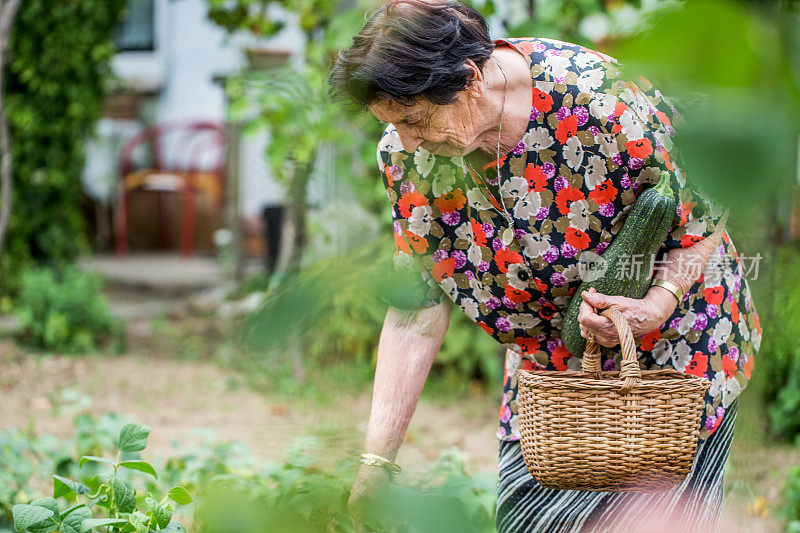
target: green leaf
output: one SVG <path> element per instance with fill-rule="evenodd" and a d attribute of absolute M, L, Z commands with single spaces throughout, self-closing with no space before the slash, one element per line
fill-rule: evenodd
<path fill-rule="evenodd" d="M 105 458 L 93 456 L 83 456 L 79 462 L 79 468 L 82 468 L 85 463 L 90 462 L 94 462 L 105 463 L 111 465 L 115 464 L 110 460 Z"/>
<path fill-rule="evenodd" d="M 186 528 L 181 524 L 177 522 L 171 522 L 167 527 L 163 529 L 164 532 L 171 533 L 186 533 Z"/>
<path fill-rule="evenodd" d="M 144 450 L 146 446 L 147 441 L 150 431 L 149 427 L 133 423 L 128 423 L 121 429 L 118 441 L 118 448 L 124 452 L 135 452 Z"/>
<path fill-rule="evenodd" d="M 159 528 L 163 529 L 170 523 L 173 511 L 172 507 L 168 505 L 163 506 L 154 498 L 149 493 L 145 500 L 146 503 L 152 512 L 157 524 Z"/>
<path fill-rule="evenodd" d="M 85 520 L 92 518 L 91 510 L 85 507 L 80 507 L 75 509 L 67 516 L 63 520 L 61 524 L 61 533 L 81 533 L 81 527 Z"/>
<path fill-rule="evenodd" d="M 130 524 L 134 526 L 136 533 L 148 533 L 149 527 L 149 518 L 138 510 L 129 515 L 129 520 Z"/>
<path fill-rule="evenodd" d="M 175 486 L 169 491 L 167 496 L 172 500 L 180 505 L 185 505 L 193 502 L 193 498 L 191 496 L 185 488 L 181 486 Z"/>
<path fill-rule="evenodd" d="M 18 533 L 26 533 L 38 525 L 40 527 L 45 525 L 45 521 L 49 520 L 54 514 L 52 510 L 44 507 L 24 504 L 13 505 L 12 512 L 15 528 Z"/>
<path fill-rule="evenodd" d="M 118 511 L 125 513 L 130 513 L 136 510 L 136 499 L 134 490 L 117 478 L 113 478 L 111 484 Z"/>
<path fill-rule="evenodd" d="M 84 520 L 80 530 L 83 533 L 90 531 L 94 528 L 99 527 L 111 525 L 119 525 L 126 524 L 128 521 L 124 519 L 119 519 L 108 518 L 104 519 L 88 519 Z"/>
<path fill-rule="evenodd" d="M 39 498 L 29 503 L 29 505 L 34 506 L 42 507 L 48 509 L 52 511 L 54 516 L 58 517 L 59 514 L 57 501 L 53 498 L 47 497 L 42 497 L 44 498 Z"/>
<path fill-rule="evenodd" d="M 53 497 L 58 498 L 66 495 L 72 492 L 79 495 L 86 494 L 90 492 L 88 487 L 82 483 L 68 479 L 54 474 L 54 490 Z"/>
<path fill-rule="evenodd" d="M 151 475 L 157 479 L 157 474 L 153 466 L 147 462 L 143 461 L 122 461 L 119 465 L 126 468 L 135 470 L 143 472 Z"/>
<path fill-rule="evenodd" d="M 73 513 L 82 508 L 86 508 L 86 505 L 82 503 L 74 506 L 66 510 L 61 514 L 60 519 L 62 520 Z M 87 510 L 89 510 L 88 507 Z"/>

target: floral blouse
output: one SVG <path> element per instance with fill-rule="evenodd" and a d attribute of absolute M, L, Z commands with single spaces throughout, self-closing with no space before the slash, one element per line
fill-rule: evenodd
<path fill-rule="evenodd" d="M 437 304 L 446 296 L 486 332 L 506 348 L 504 382 L 497 435 L 500 440 L 519 440 L 516 369 L 579 370 L 581 359 L 570 355 L 561 339 L 562 316 L 580 282 L 578 262 L 600 256 L 618 232 L 637 195 L 657 182 L 663 169 L 669 172 L 679 201 L 674 224 L 659 254 L 673 248 L 690 246 L 713 232 L 722 212 L 688 183 L 671 138 L 683 118 L 671 103 L 646 78 L 622 79 L 618 62 L 608 55 L 574 44 L 542 37 L 496 40 L 496 46 L 511 46 L 528 59 L 533 83 L 529 126 L 517 147 L 500 158 L 500 176 L 496 176 L 496 161 L 475 173 L 463 158 L 434 155 L 421 148 L 412 154 L 404 151 L 393 124 L 385 129 L 378 146 L 378 161 L 392 208 L 395 244 L 395 267 L 417 269 L 419 285 L 413 288 L 417 309 Z M 761 328 L 739 256 L 726 232 L 720 246 L 673 314 L 659 329 L 637 339 L 640 366 L 645 369 L 670 368 L 708 378 L 712 384 L 706 395 L 700 438 L 704 440 L 718 427 L 729 406 L 748 383 L 761 339 Z M 603 369 L 620 369 L 620 355 L 614 350 L 604 350 Z"/>

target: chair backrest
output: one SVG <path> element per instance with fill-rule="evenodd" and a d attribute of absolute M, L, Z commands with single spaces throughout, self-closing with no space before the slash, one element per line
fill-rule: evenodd
<path fill-rule="evenodd" d="M 211 121 L 174 121 L 151 126 L 143 130 L 125 142 L 120 151 L 119 168 L 121 179 L 137 168 L 151 168 L 155 170 L 168 171 L 203 172 L 216 174 L 224 183 L 225 155 L 225 130 L 223 124 Z"/>

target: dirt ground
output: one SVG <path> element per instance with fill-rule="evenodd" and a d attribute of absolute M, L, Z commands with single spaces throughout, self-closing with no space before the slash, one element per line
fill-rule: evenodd
<path fill-rule="evenodd" d="M 243 376 L 210 363 L 137 355 L 71 357 L 67 356 L 26 354 L 7 341 L 0 342 L 0 428 L 18 426 L 68 437 L 73 430 L 70 421 L 58 408 L 60 390 L 72 390 L 91 399 L 92 410 L 98 414 L 109 411 L 128 416 L 152 428 L 146 457 L 155 460 L 170 452 L 170 441 L 191 442 L 194 428 L 212 429 L 220 440 L 237 440 L 247 445 L 256 459 L 283 459 L 285 446 L 297 435 L 317 435 L 324 443 L 323 463 L 357 455 L 362 445 L 370 404 L 369 392 L 353 397 L 343 396 L 322 406 L 304 402 L 294 405 L 285 397 L 254 392 L 246 386 Z M 441 451 L 453 445 L 467 452 L 469 471 L 496 471 L 497 441 L 495 435 L 498 398 L 476 394 L 456 403 L 421 400 L 397 460 L 411 474 L 424 471 Z M 795 446 L 755 446 L 746 439 L 736 439 L 728 466 L 723 524 L 724 532 L 780 532 L 780 520 L 775 514 L 781 503 L 780 489 L 787 470 L 800 461 L 800 452 Z M 748 430 L 748 420 L 737 421 L 737 434 Z"/>

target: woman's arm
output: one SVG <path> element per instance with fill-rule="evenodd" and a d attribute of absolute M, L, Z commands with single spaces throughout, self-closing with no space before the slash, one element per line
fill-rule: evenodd
<path fill-rule="evenodd" d="M 391 306 L 387 312 L 379 342 L 371 411 L 366 435 L 365 450 L 394 460 L 402 442 L 433 362 L 442 344 L 449 322 L 450 307 L 448 301 L 417 311 L 404 311 Z"/>
<path fill-rule="evenodd" d="M 441 346 L 449 323 L 450 308 L 448 300 L 434 306 L 415 311 L 404 311 L 391 306 L 387 312 L 379 341 L 371 410 L 368 425 L 364 450 L 394 460 L 401 445 L 433 362 Z M 368 498 L 388 483 L 389 477 L 383 467 L 361 464 L 349 501 L 349 507 L 357 531 L 363 531 L 364 505 Z"/>
<path fill-rule="evenodd" d="M 620 343 L 616 329 L 610 320 L 597 314 L 596 310 L 614 307 L 621 311 L 627 318 L 634 336 L 644 335 L 656 329 L 670 317 L 679 303 L 671 292 L 661 286 L 652 286 L 643 299 L 633 299 L 620 296 L 612 296 L 601 294 L 592 289 L 583 293 L 578 319 L 581 326 L 581 335 L 586 338 L 587 332 L 591 332 L 597 342 L 606 347 L 612 347 Z M 714 251 L 720 244 L 725 225 L 723 220 L 714 233 L 688 248 L 674 248 L 665 254 L 663 268 L 658 269 L 654 277 L 674 283 L 685 294 L 700 276 Z"/>

